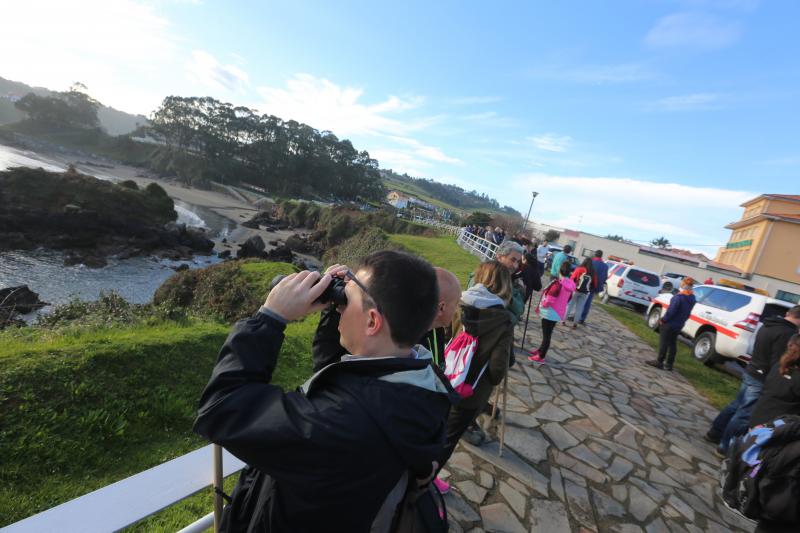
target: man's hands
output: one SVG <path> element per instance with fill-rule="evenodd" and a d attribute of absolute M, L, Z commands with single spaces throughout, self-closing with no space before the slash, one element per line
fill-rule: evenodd
<path fill-rule="evenodd" d="M 326 305 L 314 301 L 322 294 L 331 282 L 332 277 L 344 277 L 349 270 L 347 266 L 335 264 L 327 269 L 325 275 L 321 276 L 318 272 L 310 271 L 304 271 L 287 276 L 276 285 L 270 292 L 263 307 L 290 321 L 296 320 L 310 313 L 322 310 Z"/>
<path fill-rule="evenodd" d="M 263 307 L 279 315 L 288 321 L 296 320 L 312 312 L 318 311 L 324 308 L 324 304 L 313 303 L 324 291 L 331 282 L 331 277 L 328 273 L 322 276 L 317 272 L 309 271 L 303 271 L 288 276 L 279 282 L 270 292 Z"/>

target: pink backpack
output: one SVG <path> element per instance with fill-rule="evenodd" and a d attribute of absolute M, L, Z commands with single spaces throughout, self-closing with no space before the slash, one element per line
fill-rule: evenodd
<path fill-rule="evenodd" d="M 456 392 L 463 398 L 468 398 L 474 393 L 474 389 L 478 381 L 487 367 L 488 363 L 482 368 L 474 383 L 471 384 L 466 382 L 467 374 L 474 356 L 477 350 L 478 339 L 462 330 L 459 334 L 454 337 L 448 344 L 445 349 L 445 368 L 444 372 Z"/>

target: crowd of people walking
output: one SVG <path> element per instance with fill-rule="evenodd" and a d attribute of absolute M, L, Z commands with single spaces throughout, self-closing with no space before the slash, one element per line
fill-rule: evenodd
<path fill-rule="evenodd" d="M 561 324 L 566 335 L 587 324 L 594 297 L 603 290 L 609 272 L 600 249 L 576 265 L 570 246 L 551 254 L 548 242 L 535 242 L 519 236 L 507 237 L 501 227 L 467 227 L 466 231 L 494 244 L 492 257 L 481 262 L 462 288 L 454 274 L 402 252 L 386 251 L 368 255 L 356 269 L 334 264 L 323 274 L 308 272 L 295 273 L 278 283 L 254 317 L 237 324 L 221 350 L 215 370 L 202 397 L 195 430 L 248 463 L 225 511 L 222 530 L 314 531 L 330 527 L 330 516 L 337 516 L 337 531 L 396 531 L 409 521 L 425 531 L 445 531 L 446 515 L 440 495 L 450 488 L 438 475 L 462 438 L 478 447 L 488 440 L 487 428 L 505 415 L 495 393 L 514 364 L 546 364 L 554 331 Z M 720 453 L 741 448 L 741 440 L 749 428 L 766 426 L 784 439 L 787 431 L 773 426 L 780 417 L 800 414 L 800 309 L 797 305 L 782 318 L 766 319 L 757 337 L 754 355 L 736 399 L 720 413 L 705 438 L 719 445 Z M 314 374 L 298 391 L 284 392 L 270 383 L 287 323 L 314 311 L 322 313 L 311 348 Z M 662 370 L 674 368 L 677 336 L 694 307 L 693 279 L 686 278 L 660 323 L 660 346 L 657 359 L 647 363 Z M 514 327 L 522 322 L 527 331 L 532 309 L 541 329 L 541 341 L 521 363 L 515 358 Z"/>

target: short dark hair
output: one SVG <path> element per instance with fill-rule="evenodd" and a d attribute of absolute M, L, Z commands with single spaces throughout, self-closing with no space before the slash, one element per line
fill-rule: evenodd
<path fill-rule="evenodd" d="M 787 311 L 786 316 L 789 316 L 793 318 L 800 318 L 800 305 L 795 305 Z"/>
<path fill-rule="evenodd" d="M 572 247 L 569 245 L 565 245 L 563 249 L 564 252 L 568 254 L 572 251 Z"/>
<path fill-rule="evenodd" d="M 572 264 L 571 266 L 570 262 L 565 260 L 566 261 L 562 262 L 559 268 L 559 274 L 564 277 L 566 277 L 570 275 L 572 268 Z"/>
<path fill-rule="evenodd" d="M 363 259 L 358 268 L 370 271 L 370 278 L 366 284 L 370 295 L 390 326 L 392 340 L 399 346 L 411 346 L 417 343 L 429 329 L 436 314 L 439 297 L 438 285 L 435 270 L 427 261 L 409 254 L 392 250 L 385 250 L 370 254 Z"/>
<path fill-rule="evenodd" d="M 603 251 L 601 250 L 596 250 L 594 254 L 594 257 L 598 258 L 602 258 L 603 256 Z"/>

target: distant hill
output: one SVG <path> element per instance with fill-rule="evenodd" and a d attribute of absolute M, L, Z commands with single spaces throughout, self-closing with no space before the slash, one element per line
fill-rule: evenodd
<path fill-rule="evenodd" d="M 51 96 L 55 92 L 41 87 L 33 87 L 21 82 L 17 82 L 0 77 L 0 125 L 17 122 L 23 119 L 24 115 L 14 107 L 13 99 L 20 98 L 31 92 L 40 96 Z M 103 129 L 109 134 L 114 136 L 130 133 L 140 125 L 145 125 L 149 122 L 144 115 L 134 115 L 106 106 L 100 106 L 97 112 L 98 118 Z"/>
<path fill-rule="evenodd" d="M 494 199 L 485 194 L 474 191 L 468 191 L 456 185 L 440 183 L 431 179 L 415 178 L 405 174 L 399 174 L 391 170 L 380 170 L 381 176 L 387 189 L 395 189 L 420 198 L 433 204 L 463 212 L 481 210 L 521 217 L 519 212 L 508 206 L 502 206 Z"/>

